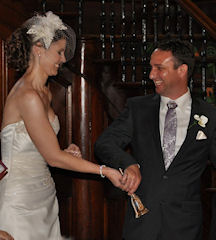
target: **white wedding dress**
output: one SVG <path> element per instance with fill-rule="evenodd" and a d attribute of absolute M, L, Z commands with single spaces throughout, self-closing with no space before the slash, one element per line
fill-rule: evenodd
<path fill-rule="evenodd" d="M 10 124 L 4 128 L 1 133 L 1 141 L 2 161 L 8 168 L 8 173 L 0 182 L 0 229 L 6 231 L 12 235 L 15 240 L 58 240 L 62 239 L 60 232 L 60 228 L 58 214 L 58 204 L 56 194 L 55 185 L 46 162 L 38 151 L 28 135 L 23 120 L 16 123 Z M 56 134 L 59 130 L 59 122 L 57 116 L 51 124 Z"/>

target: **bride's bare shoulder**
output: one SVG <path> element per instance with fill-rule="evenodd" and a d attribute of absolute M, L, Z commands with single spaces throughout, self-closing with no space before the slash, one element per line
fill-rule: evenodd
<path fill-rule="evenodd" d="M 39 96 L 38 92 L 33 88 L 31 84 L 25 81 L 22 81 L 22 79 L 20 79 L 13 88 L 11 92 L 14 97 L 19 99 L 20 100 L 28 100 L 36 98 L 40 97 Z"/>
<path fill-rule="evenodd" d="M 12 89 L 7 98 L 5 107 L 7 108 L 14 109 L 14 112 L 17 112 L 17 116 L 19 114 L 20 110 L 22 110 L 27 107 L 34 107 L 41 104 L 41 98 L 36 90 L 31 87 L 31 85 L 26 84 L 22 82 L 18 82 Z"/>
<path fill-rule="evenodd" d="M 22 112 L 34 107 L 35 109 L 35 107 L 40 105 L 40 98 L 38 94 L 34 89 L 27 85 L 23 85 L 22 83 L 17 82 L 11 90 L 6 100 L 4 108 L 2 124 L 3 127 L 11 123 L 16 122 L 23 120 L 22 117 Z"/>

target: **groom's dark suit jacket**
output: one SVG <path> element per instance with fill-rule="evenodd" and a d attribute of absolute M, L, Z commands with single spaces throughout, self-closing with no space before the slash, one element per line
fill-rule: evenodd
<path fill-rule="evenodd" d="M 202 208 L 200 200 L 200 177 L 204 170 L 209 158 L 216 166 L 216 108 L 201 100 L 196 100 L 192 99 L 192 104 L 191 115 L 186 137 L 181 147 L 167 171 L 165 170 L 159 130 L 159 120 L 160 96 L 156 94 L 143 97 L 137 97 L 129 99 L 125 109 L 120 116 L 104 131 L 95 144 L 95 153 L 104 163 L 117 169 L 120 167 L 124 169 L 132 164 L 139 163 L 142 177 L 142 181 L 136 192 L 146 206 L 150 211 L 145 215 L 135 220 L 134 211 L 129 200 L 124 227 L 124 238 L 128 240 L 200 240 L 202 235 L 201 231 L 202 227 Z M 195 114 L 207 116 L 208 120 L 206 127 L 201 127 L 194 119 Z M 207 139 L 197 140 L 196 137 L 200 129 L 207 137 Z M 124 150 L 127 145 L 131 145 L 131 155 Z"/>

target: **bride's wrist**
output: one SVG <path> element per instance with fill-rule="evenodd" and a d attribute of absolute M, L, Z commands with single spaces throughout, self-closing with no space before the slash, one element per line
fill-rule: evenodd
<path fill-rule="evenodd" d="M 107 170 L 108 170 L 106 166 L 107 165 L 100 165 L 99 169 L 99 173 L 102 178 L 105 178 L 107 175 Z"/>

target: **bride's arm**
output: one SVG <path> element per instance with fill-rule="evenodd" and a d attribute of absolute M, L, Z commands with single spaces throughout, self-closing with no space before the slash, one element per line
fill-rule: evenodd
<path fill-rule="evenodd" d="M 18 106 L 20 115 L 24 122 L 27 130 L 31 138 L 38 150 L 50 166 L 55 167 L 76 171 L 86 173 L 100 174 L 100 166 L 84 159 L 76 157 L 69 153 L 65 151 L 61 150 L 56 135 L 53 130 L 50 124 L 48 117 L 41 99 L 35 91 L 31 90 L 23 94 L 19 100 Z M 103 167 L 103 175 L 107 176 L 112 182 L 116 186 L 121 187 L 121 182 L 122 177 L 120 173 L 116 170 L 108 167 Z"/>

